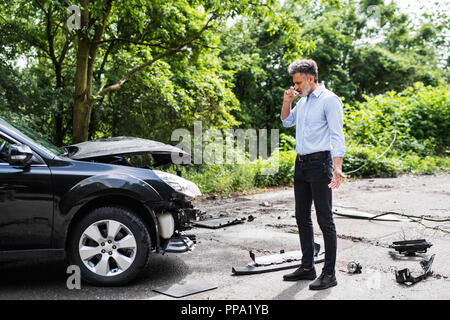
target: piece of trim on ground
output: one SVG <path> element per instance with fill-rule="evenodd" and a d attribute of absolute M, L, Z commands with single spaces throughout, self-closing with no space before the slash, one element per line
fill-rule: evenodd
<path fill-rule="evenodd" d="M 302 251 L 295 251 L 285 252 L 282 249 L 279 254 L 257 257 L 255 255 L 252 251 L 249 252 L 250 256 L 254 263 L 250 263 L 246 266 L 242 267 L 232 267 L 232 273 L 235 275 L 245 275 L 262 273 L 282 270 L 299 267 L 301 264 Z M 324 252 L 319 253 L 320 249 L 320 245 L 316 243 L 314 245 L 314 264 L 320 263 L 324 261 Z"/>
<path fill-rule="evenodd" d="M 413 221 L 413 219 L 407 218 L 401 218 L 396 216 L 392 214 L 386 214 L 382 216 L 378 217 L 376 217 L 380 215 L 362 211 L 352 210 L 336 207 L 334 208 L 333 209 L 333 213 L 340 216 L 351 218 L 361 219 L 365 219 L 381 221 L 390 221 L 405 222 L 409 222 Z"/>
<path fill-rule="evenodd" d="M 179 283 L 159 287 L 151 290 L 165 295 L 167 295 L 176 298 L 180 298 L 186 296 L 215 289 L 218 287 L 202 281 L 192 280 L 186 280 Z"/>
<path fill-rule="evenodd" d="M 213 229 L 215 229 L 231 225 L 243 223 L 245 222 L 246 218 L 239 218 L 224 217 L 220 218 L 213 218 L 200 221 L 194 221 L 191 223 L 195 226 L 208 228 Z"/>

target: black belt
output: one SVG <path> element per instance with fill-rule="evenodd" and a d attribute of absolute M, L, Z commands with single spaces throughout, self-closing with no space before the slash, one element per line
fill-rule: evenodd
<path fill-rule="evenodd" d="M 331 158 L 331 154 L 330 151 L 320 151 L 322 152 L 317 152 L 309 154 L 304 155 L 300 155 L 298 154 L 297 156 L 299 160 L 299 161 L 303 162 L 304 161 L 309 161 L 313 160 L 326 159 Z"/>

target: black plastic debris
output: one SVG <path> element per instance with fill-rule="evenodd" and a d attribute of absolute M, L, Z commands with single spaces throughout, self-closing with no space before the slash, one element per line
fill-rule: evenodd
<path fill-rule="evenodd" d="M 182 236 L 174 237 L 170 239 L 165 249 L 163 249 L 163 254 L 167 252 L 172 253 L 181 253 L 193 250 L 194 245 L 196 242 L 195 235 L 191 240 L 192 236 L 188 236 L 184 235 Z"/>
<path fill-rule="evenodd" d="M 215 229 L 227 226 L 232 225 L 243 223 L 245 222 L 246 218 L 236 218 L 226 217 L 222 217 L 220 218 L 216 218 L 208 219 L 200 221 L 193 221 L 192 224 L 199 227 L 203 227 L 213 229 Z"/>
<path fill-rule="evenodd" d="M 232 267 L 232 273 L 235 275 L 245 275 L 262 273 L 287 269 L 299 267 L 301 264 L 301 258 L 302 254 L 301 251 L 297 251 L 285 252 L 284 250 L 280 250 L 280 254 L 265 256 L 257 258 L 253 252 L 249 250 L 249 255 L 253 262 L 244 267 Z M 320 249 L 320 244 L 314 243 L 314 263 L 319 263 L 324 261 L 324 252 L 319 253 Z"/>
<path fill-rule="evenodd" d="M 252 222 L 255 218 L 255 217 L 251 215 L 249 216 L 248 216 L 247 220 L 248 222 Z"/>
<path fill-rule="evenodd" d="M 420 261 L 420 264 L 424 272 L 423 274 L 417 277 L 413 277 L 411 274 L 410 270 L 408 268 L 400 270 L 395 271 L 396 281 L 401 284 L 409 285 L 413 285 L 416 283 L 425 279 L 433 274 L 433 272 L 431 269 L 432 264 L 434 260 L 435 255 L 433 254 L 429 260 L 424 260 Z"/>
<path fill-rule="evenodd" d="M 269 202 L 265 201 L 264 201 L 259 204 L 260 206 L 269 207 L 270 206 Z"/>
<path fill-rule="evenodd" d="M 184 235 L 187 237 L 195 244 L 197 243 L 196 235 L 192 234 L 193 235 Z"/>
<path fill-rule="evenodd" d="M 361 264 L 358 263 L 354 261 L 352 261 L 348 263 L 347 268 L 348 272 L 352 274 L 358 274 L 362 272 L 362 268 Z"/>
<path fill-rule="evenodd" d="M 202 292 L 215 289 L 218 287 L 202 281 L 186 280 L 188 281 L 183 281 L 179 283 L 163 286 L 151 290 L 159 293 L 173 297 L 178 298 Z"/>
<path fill-rule="evenodd" d="M 216 195 L 212 195 L 205 198 L 208 200 L 216 200 L 217 198 L 217 196 Z"/>
<path fill-rule="evenodd" d="M 397 251 L 401 254 L 404 253 L 409 256 L 415 256 L 417 252 L 418 253 L 426 253 L 427 249 L 431 247 L 433 245 L 424 239 L 420 239 L 416 240 L 411 240 L 392 242 L 394 243 L 388 247 L 392 248 Z"/>

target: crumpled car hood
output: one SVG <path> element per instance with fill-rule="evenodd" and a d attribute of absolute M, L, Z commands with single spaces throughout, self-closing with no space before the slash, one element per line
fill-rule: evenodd
<path fill-rule="evenodd" d="M 172 163 L 172 154 L 173 154 L 182 160 L 177 164 L 189 164 L 191 161 L 191 155 L 176 147 L 156 141 L 141 138 L 121 136 L 111 138 L 94 140 L 71 145 L 66 147 L 69 153 L 69 158 L 76 160 L 96 160 L 94 159 L 109 156 L 123 156 L 137 154 L 151 154 L 156 161 L 155 166 L 157 166 Z"/>

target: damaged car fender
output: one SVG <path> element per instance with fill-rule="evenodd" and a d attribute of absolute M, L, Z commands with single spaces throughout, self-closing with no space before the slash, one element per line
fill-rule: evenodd
<path fill-rule="evenodd" d="M 60 204 L 60 210 L 62 215 L 73 213 L 79 207 L 96 198 L 108 195 L 120 194 L 137 200 L 143 203 L 150 202 L 158 202 L 162 200 L 162 198 L 154 188 L 143 180 L 127 175 L 120 175 L 114 175 L 93 176 L 81 181 L 72 188 L 62 197 Z"/>
<path fill-rule="evenodd" d="M 70 227 L 71 221 L 79 214 L 81 215 L 92 207 L 98 206 L 98 204 L 130 207 L 145 215 L 145 218 L 153 228 L 152 233 L 156 246 L 160 245 L 157 219 L 152 209 L 154 205 L 164 201 L 164 197 L 151 184 L 152 179 L 158 179 L 148 170 L 140 170 L 136 168 L 126 168 L 125 172 L 118 173 L 110 169 L 111 165 L 73 161 L 68 165 L 51 166 L 55 185 L 64 186 L 55 191 L 55 207 L 53 241 L 54 246 L 58 248 L 64 247 Z M 70 171 L 80 171 L 88 164 L 89 168 L 85 176 L 74 178 Z M 137 172 L 140 178 L 136 178 Z"/>

